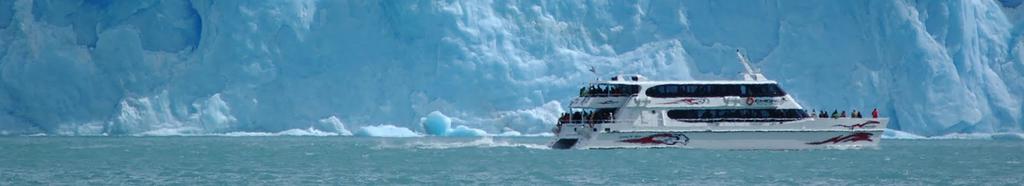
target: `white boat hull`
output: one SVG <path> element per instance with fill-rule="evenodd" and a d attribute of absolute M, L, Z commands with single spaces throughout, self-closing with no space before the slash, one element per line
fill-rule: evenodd
<path fill-rule="evenodd" d="M 615 125 L 590 125 L 586 124 L 578 125 L 565 125 L 559 130 L 551 146 L 560 149 L 641 148 L 688 148 L 711 149 L 815 149 L 838 148 L 877 148 L 888 119 L 874 119 L 842 118 L 840 119 L 820 119 L 754 127 L 661 127 L 653 128 L 621 127 L 615 128 Z"/>

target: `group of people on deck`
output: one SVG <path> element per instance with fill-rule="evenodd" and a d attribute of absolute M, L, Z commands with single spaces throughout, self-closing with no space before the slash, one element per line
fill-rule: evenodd
<path fill-rule="evenodd" d="M 834 110 L 830 115 L 825 111 L 823 110 L 819 112 L 812 110 L 809 115 L 815 115 L 815 113 L 817 113 L 818 118 L 834 118 L 832 119 L 841 118 L 847 118 L 848 116 L 846 110 L 842 111 Z M 863 118 L 862 113 L 856 110 L 852 110 L 849 115 L 850 118 Z M 879 114 L 877 108 L 876 108 L 870 113 L 872 114 L 872 118 L 878 118 Z"/>
<path fill-rule="evenodd" d="M 559 119 L 559 123 L 584 123 L 588 124 L 601 123 L 611 123 L 614 119 L 614 114 L 611 112 L 591 112 L 586 111 L 582 112 L 563 113 Z"/>
<path fill-rule="evenodd" d="M 617 86 L 599 86 L 591 85 L 589 86 L 580 88 L 580 97 L 597 96 L 612 96 L 625 95 L 625 87 Z"/>

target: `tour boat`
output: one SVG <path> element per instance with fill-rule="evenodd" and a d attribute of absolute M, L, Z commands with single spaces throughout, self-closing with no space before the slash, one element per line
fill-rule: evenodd
<path fill-rule="evenodd" d="M 752 149 L 805 149 L 877 147 L 888 122 L 888 118 L 878 118 L 876 112 L 866 117 L 820 117 L 819 113 L 809 113 L 774 81 L 766 79 L 761 73 L 753 71 L 746 57 L 737 50 L 737 57 L 744 67 L 743 80 L 723 81 L 649 81 L 641 75 L 618 75 L 607 80 L 588 84 L 580 90 L 580 96 L 571 101 L 569 112 L 561 117 L 553 130 L 554 139 L 549 146 L 556 149 L 646 148 Z"/>

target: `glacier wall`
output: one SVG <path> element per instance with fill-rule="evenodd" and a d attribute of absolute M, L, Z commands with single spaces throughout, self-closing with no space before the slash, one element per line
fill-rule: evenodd
<path fill-rule="evenodd" d="M 273 132 L 301 129 L 349 132 L 341 122 L 355 126 L 400 126 L 423 132 L 419 119 L 436 110 L 451 118 L 453 124 L 497 132 L 505 129 L 534 134 L 547 131 L 582 82 L 595 79 L 588 66 L 595 66 L 601 78 L 618 73 L 642 73 L 653 79 L 736 79 L 742 67 L 735 61 L 733 51 L 742 48 L 769 78 L 776 79 L 808 109 L 880 109 L 883 115 L 893 118 L 892 128 L 926 136 L 965 132 L 1020 132 L 1023 124 L 1024 62 L 1022 55 L 1020 1 L 846 1 L 838 0 L 807 2 L 759 0 L 631 1 L 343 1 L 292 0 L 286 1 L 202 0 L 9 0 L 0 2 L 0 131 L 4 134 L 46 133 L 68 135 L 121 135 L 163 131 L 194 133 Z"/>

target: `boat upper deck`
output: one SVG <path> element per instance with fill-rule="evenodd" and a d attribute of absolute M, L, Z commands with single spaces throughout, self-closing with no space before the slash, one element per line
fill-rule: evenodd
<path fill-rule="evenodd" d="M 629 107 L 646 107 L 651 108 L 664 107 L 687 108 L 720 108 L 743 107 L 774 108 L 800 108 L 775 81 L 767 80 L 726 80 L 704 81 L 648 81 L 640 75 L 620 75 L 614 77 L 609 81 L 601 81 L 588 84 L 580 88 L 580 95 L 569 106 L 575 108 L 606 108 Z"/>

